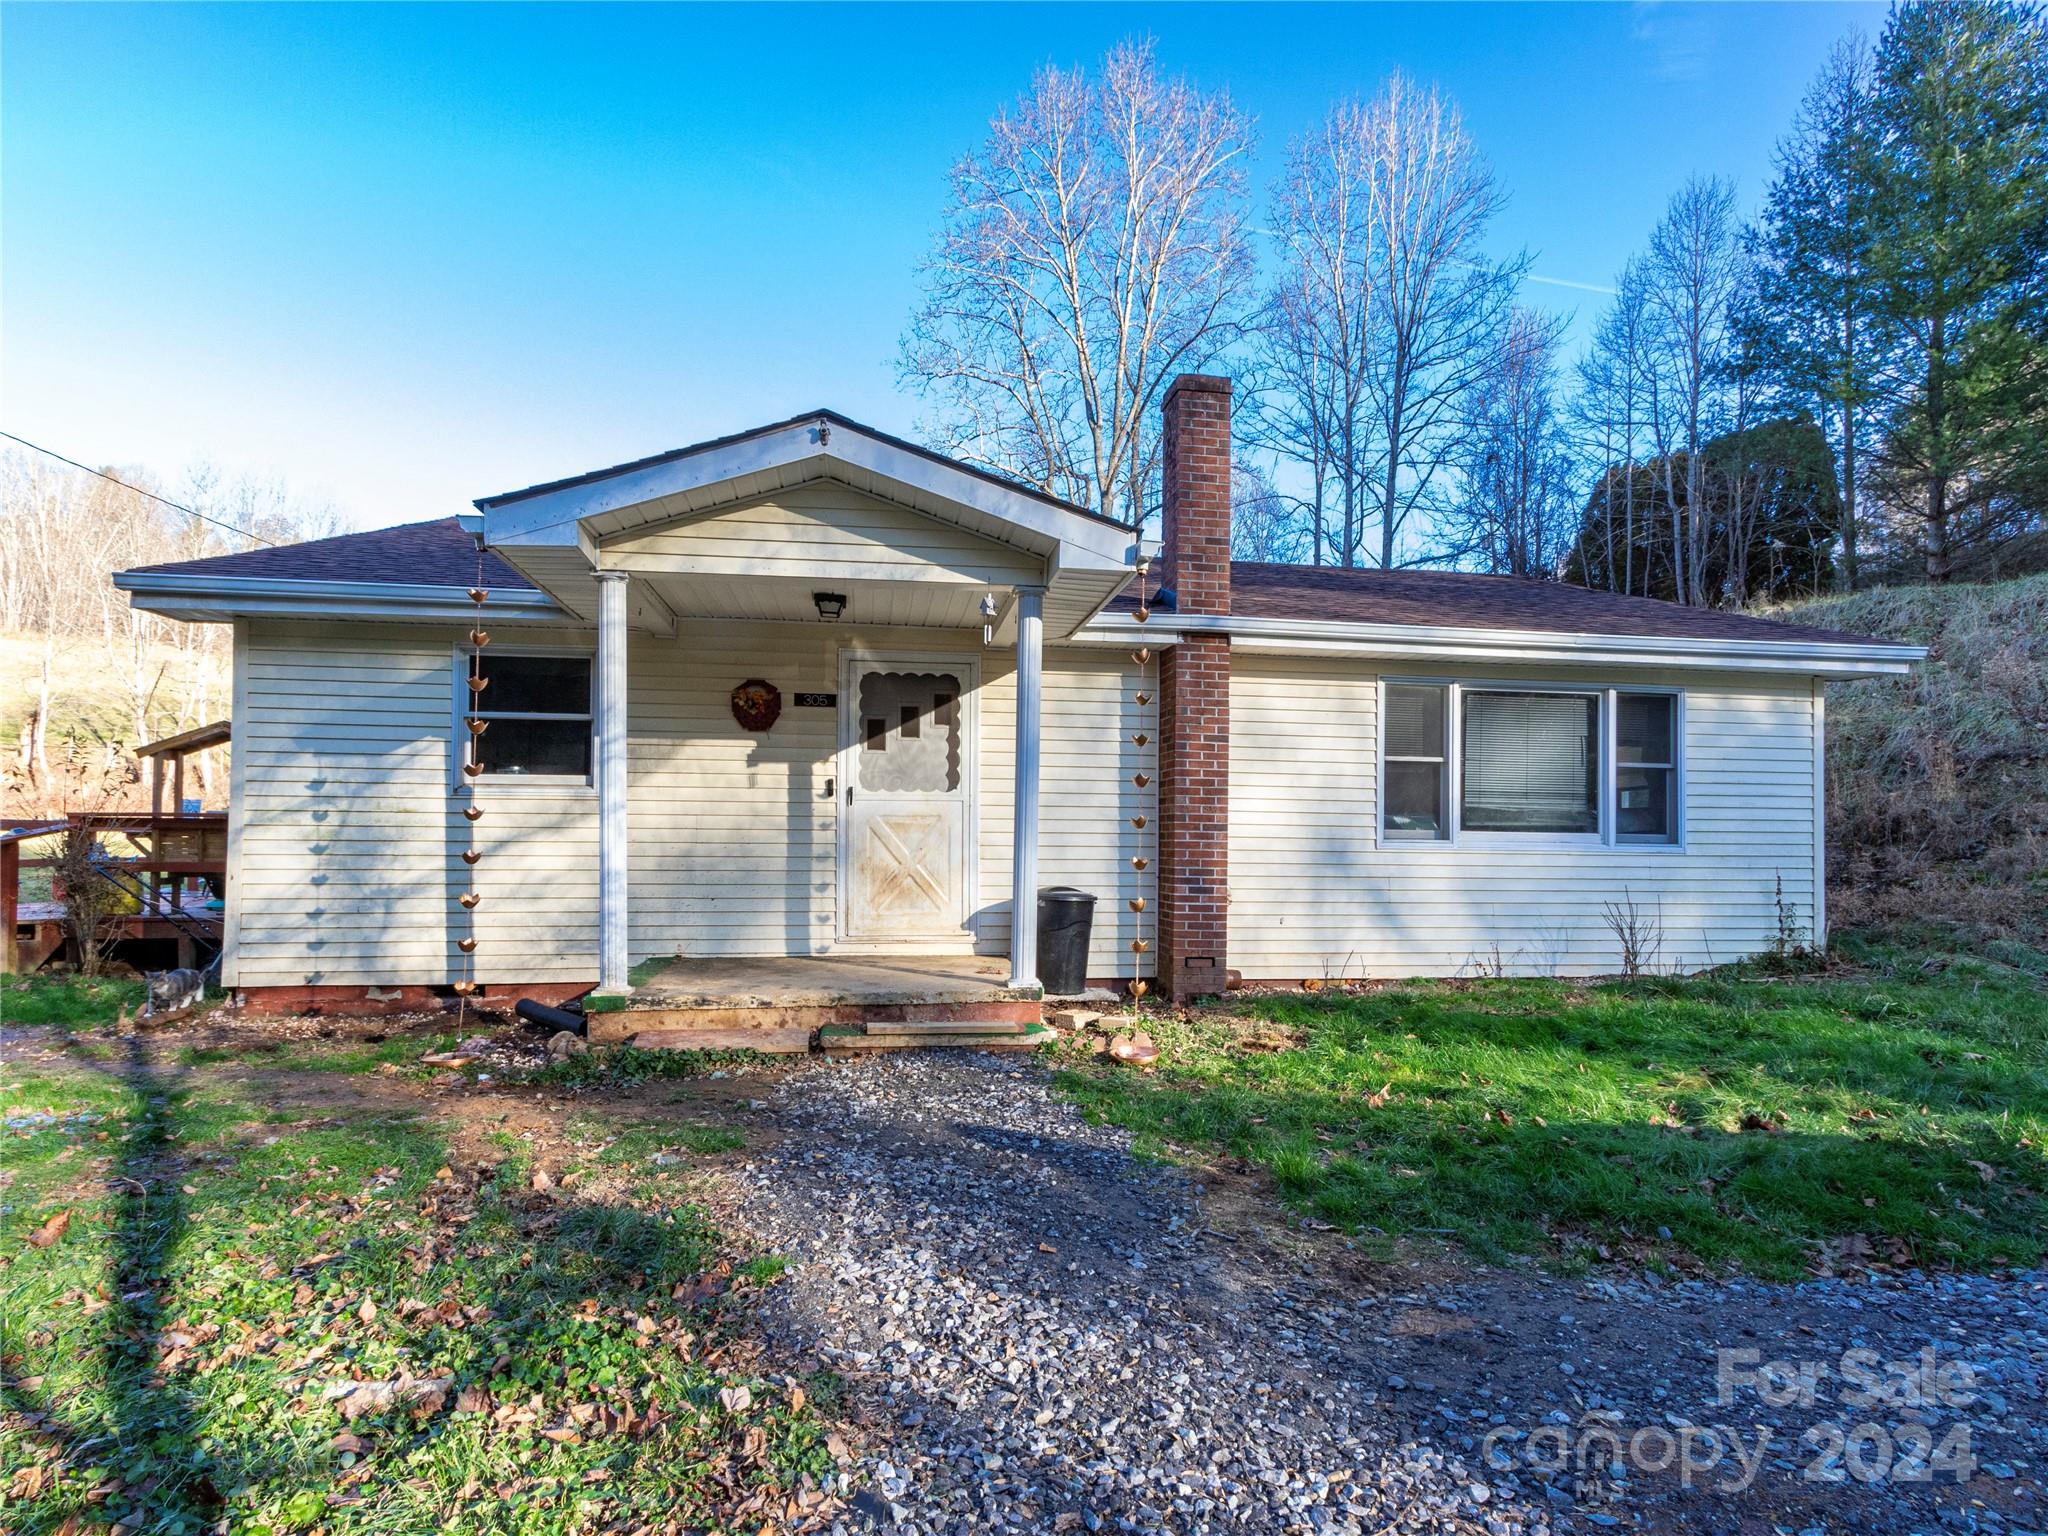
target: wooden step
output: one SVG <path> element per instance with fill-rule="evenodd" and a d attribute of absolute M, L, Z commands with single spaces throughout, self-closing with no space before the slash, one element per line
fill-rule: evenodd
<path fill-rule="evenodd" d="M 945 1031 L 874 1027 L 833 1026 L 819 1031 L 819 1047 L 828 1052 L 869 1053 L 883 1051 L 934 1049 L 1033 1050 L 1057 1037 L 1042 1025 L 1015 1026 L 1000 1024 L 990 1028 L 971 1032 L 959 1029 Z"/>
<path fill-rule="evenodd" d="M 1036 1025 L 1043 1015 L 1039 1001 L 998 998 L 969 1002 L 836 1004 L 828 1006 L 651 1007 L 632 1003 L 591 1010 L 587 1029 L 592 1043 L 614 1043 L 642 1033 L 693 1030 L 816 1030 L 826 1027 L 926 1028 L 961 1022 L 980 1028 Z"/>
<path fill-rule="evenodd" d="M 947 1036 L 965 1034 L 1022 1034 L 1035 1027 L 1035 1022 L 1019 1019 L 986 1018 L 978 1019 L 893 1021 L 883 1020 L 864 1021 L 859 1027 L 871 1036 Z"/>
<path fill-rule="evenodd" d="M 698 1027 L 661 1027 L 629 1031 L 611 1035 L 610 1042 L 627 1043 L 642 1049 L 699 1050 L 709 1051 L 744 1050 L 772 1054 L 807 1054 L 811 1048 L 812 1032 L 807 1026 L 722 1028 Z"/>

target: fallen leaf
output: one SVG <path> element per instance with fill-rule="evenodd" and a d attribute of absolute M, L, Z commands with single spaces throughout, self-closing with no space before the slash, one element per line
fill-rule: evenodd
<path fill-rule="evenodd" d="M 362 1302 L 357 1310 L 357 1316 L 362 1323 L 367 1324 L 374 1322 L 378 1314 L 378 1310 L 373 1300 L 367 1297 Z"/>
<path fill-rule="evenodd" d="M 47 1469 L 39 1464 L 30 1464 L 19 1469 L 14 1473 L 9 1492 L 11 1497 L 24 1500 L 36 1499 L 43 1492 L 47 1478 Z"/>
<path fill-rule="evenodd" d="M 728 1411 L 734 1413 L 743 1413 L 752 1406 L 751 1390 L 743 1384 L 733 1386 L 721 1389 L 719 1397 L 722 1406 Z"/>
<path fill-rule="evenodd" d="M 1969 1164 L 1976 1172 L 1983 1183 L 1990 1184 L 1998 1178 L 1998 1170 L 1993 1166 L 1981 1161 L 1972 1159 L 1968 1160 Z"/>
<path fill-rule="evenodd" d="M 713 1299 L 724 1289 L 731 1272 L 730 1261 L 720 1260 L 714 1267 L 690 1281 L 677 1284 L 672 1293 L 672 1298 L 691 1306 L 699 1306 Z"/>
<path fill-rule="evenodd" d="M 42 1249 L 50 1247 L 65 1235 L 72 1218 L 72 1212 L 67 1209 L 56 1214 L 26 1236 L 25 1241 L 31 1247 Z"/>

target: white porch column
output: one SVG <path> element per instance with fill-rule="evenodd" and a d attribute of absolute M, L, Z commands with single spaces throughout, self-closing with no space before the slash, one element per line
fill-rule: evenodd
<path fill-rule="evenodd" d="M 627 574 L 601 570 L 598 574 L 598 653 L 596 717 L 596 774 L 599 797 L 600 847 L 600 991 L 623 991 L 629 987 L 628 893 L 627 878 L 628 820 L 627 771 Z"/>
<path fill-rule="evenodd" d="M 1037 930 L 1036 897 L 1039 875 L 1039 810 L 1041 735 L 1040 731 L 1043 628 L 1042 612 L 1043 586 L 1017 587 L 1015 774 L 1013 843 L 1012 962 L 1009 984 L 1012 988 L 1034 987 L 1039 983 L 1036 967 Z"/>

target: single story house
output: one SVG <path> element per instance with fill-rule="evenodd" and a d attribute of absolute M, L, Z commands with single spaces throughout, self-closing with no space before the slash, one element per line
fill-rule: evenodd
<path fill-rule="evenodd" d="M 1254 565 L 1231 560 L 1230 382 L 1187 375 L 1163 403 L 1163 541 L 1140 581 L 1132 531 L 1081 508 L 822 411 L 638 461 L 481 499 L 464 516 L 120 573 L 137 608 L 234 628 L 233 756 L 224 982 L 254 1004 L 347 1006 L 467 984 L 495 996 L 627 991 L 650 959 L 985 958 L 1013 997 L 1036 996 L 1034 890 L 1059 883 L 1097 894 L 1090 977 L 1115 984 L 1142 974 L 1176 997 L 1250 983 L 1504 971 L 1588 975 L 1621 967 L 1613 911 L 1633 904 L 1655 928 L 1664 967 L 1699 968 L 1762 950 L 1785 922 L 1824 933 L 1824 683 L 1908 670 L 1920 648 L 1559 585 L 1468 574 Z"/>

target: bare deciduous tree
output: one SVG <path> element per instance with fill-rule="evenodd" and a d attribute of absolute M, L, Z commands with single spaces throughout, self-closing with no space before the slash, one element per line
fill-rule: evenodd
<path fill-rule="evenodd" d="M 217 521 L 191 516 L 150 498 L 160 482 L 141 469 L 118 470 L 119 484 L 18 451 L 0 457 L 0 631 L 27 639 L 36 664 L 27 684 L 11 778 L 23 811 L 54 811 L 97 789 L 109 766 L 125 772 L 125 749 L 153 736 L 201 724 L 217 711 L 226 688 L 227 631 L 219 625 L 180 625 L 134 610 L 108 579 L 119 568 L 216 555 L 247 547 L 252 537 L 282 542 L 340 532 L 340 520 L 332 507 L 302 500 L 276 479 L 227 474 L 203 465 L 178 486 L 173 499 Z M 75 660 L 74 671 L 96 672 L 120 684 L 119 710 L 60 695 L 58 677 Z M 202 793 L 210 792 L 211 759 L 198 760 Z"/>
<path fill-rule="evenodd" d="M 1528 261 L 1525 255 L 1496 263 L 1482 249 L 1489 226 L 1507 198 L 1467 134 L 1456 106 L 1433 88 L 1421 89 L 1397 73 L 1366 110 L 1377 189 L 1370 206 L 1377 233 L 1370 243 L 1373 345 L 1366 383 L 1377 420 L 1379 563 L 1388 568 L 1398 564 L 1403 534 L 1417 510 L 1431 505 L 1440 475 L 1451 465 L 1462 437 L 1469 394 L 1488 369 Z"/>
<path fill-rule="evenodd" d="M 1294 142 L 1272 202 L 1271 217 L 1280 270 L 1261 313 L 1254 351 L 1254 434 L 1308 475 L 1312 563 L 1321 564 L 1327 547 L 1341 565 L 1354 565 L 1361 546 L 1371 431 L 1367 383 L 1373 342 L 1374 265 L 1369 256 L 1379 229 L 1373 206 L 1383 181 L 1374 168 L 1379 141 L 1364 104 L 1349 101 L 1334 108 L 1318 128 Z M 1341 521 L 1334 541 L 1325 538 L 1333 482 Z"/>
<path fill-rule="evenodd" d="M 1240 336 L 1250 259 L 1245 228 L 1245 165 L 1252 139 L 1250 122 L 1227 99 L 1160 73 L 1150 44 L 1126 44 L 1111 51 L 1098 76 L 1047 67 L 1013 108 L 996 116 L 984 147 L 954 167 L 951 203 L 924 272 L 926 293 L 901 347 L 900 374 L 938 405 L 931 432 L 942 448 L 1134 525 L 1141 520 L 1158 448 L 1147 429 L 1164 388 L 1177 372 L 1202 365 Z"/>
<path fill-rule="evenodd" d="M 1637 570 L 1638 519 L 1636 503 L 1638 448 L 1647 424 L 1650 358 L 1644 282 L 1639 263 L 1631 259 L 1620 274 L 1613 299 L 1578 367 L 1579 388 L 1573 409 L 1587 440 L 1599 440 L 1601 472 L 1596 493 L 1601 498 L 1609 589 L 1633 594 L 1639 573 L 1647 582 L 1648 569 Z M 1613 547 L 1618 517 L 1620 548 Z"/>
<path fill-rule="evenodd" d="M 1289 564 L 1300 563 L 1307 554 L 1311 538 L 1310 518 L 1306 510 L 1281 495 L 1260 467 L 1239 459 L 1232 467 L 1232 558 L 1242 561 Z"/>
<path fill-rule="evenodd" d="M 1652 419 L 1661 458 L 1664 495 L 1670 517 L 1672 562 L 1679 601 L 1697 605 L 1707 602 L 1704 579 L 1710 518 L 1706 509 L 1706 465 L 1700 450 L 1721 427 L 1723 373 L 1738 279 L 1733 185 L 1719 178 L 1695 178 L 1680 188 L 1653 234 L 1644 270 L 1647 298 L 1654 325 Z M 1681 462 L 1685 481 L 1676 479 Z"/>
<path fill-rule="evenodd" d="M 1454 553 L 1493 573 L 1523 577 L 1551 577 L 1574 528 L 1574 465 L 1556 402 L 1557 378 L 1556 353 L 1562 322 L 1517 306 L 1501 338 L 1492 364 L 1476 391 L 1461 471 L 1461 494 L 1445 518 Z"/>

